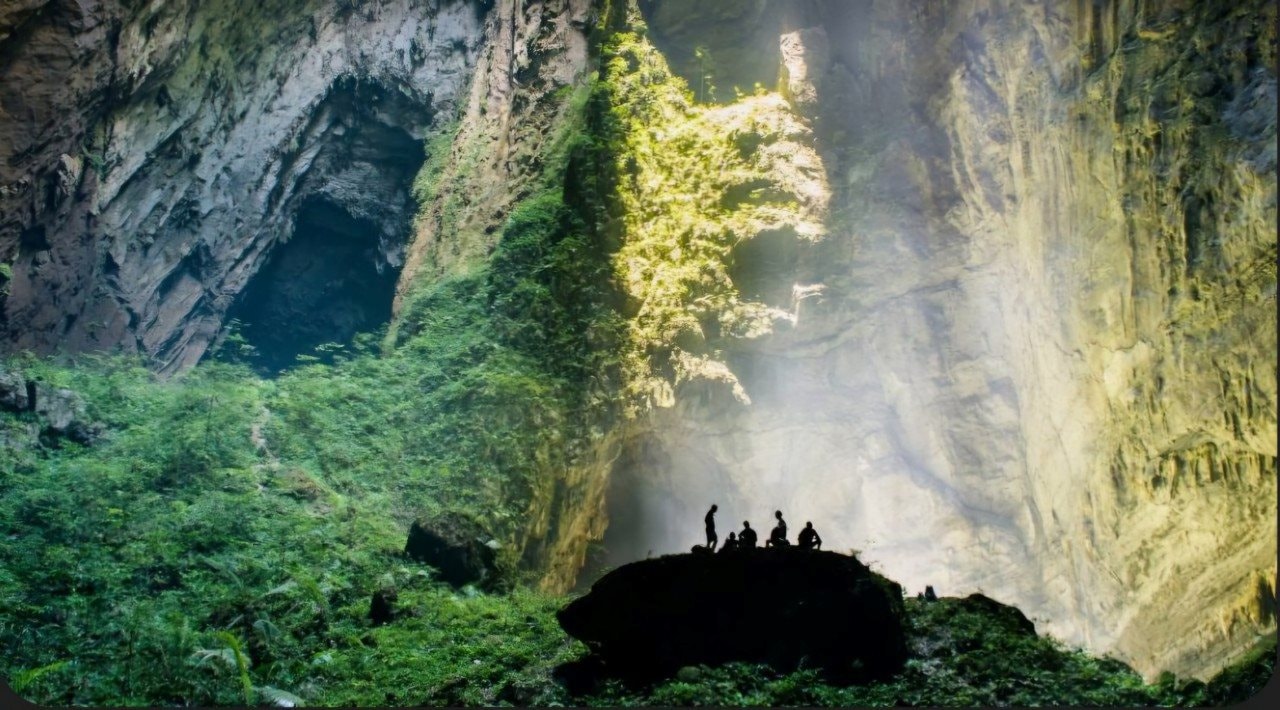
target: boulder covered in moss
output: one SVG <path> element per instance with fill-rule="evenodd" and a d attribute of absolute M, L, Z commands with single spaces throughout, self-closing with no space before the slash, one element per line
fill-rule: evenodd
<path fill-rule="evenodd" d="M 410 558 L 430 565 L 439 571 L 441 579 L 456 587 L 472 584 L 492 585 L 498 578 L 497 544 L 480 524 L 464 515 L 449 513 L 413 522 L 410 529 L 404 552 Z"/>
<path fill-rule="evenodd" d="M 1035 625 L 1024 613 L 1015 607 L 998 602 L 982 594 L 976 593 L 953 602 L 959 611 L 986 615 L 989 619 L 992 626 L 1001 628 L 1012 634 L 1033 637 L 1037 635 Z"/>
<path fill-rule="evenodd" d="M 787 548 L 744 551 L 734 553 L 673 555 L 627 564 L 597 580 L 588 594 L 574 601 L 557 614 L 564 631 L 587 644 L 597 661 L 615 675 L 667 675 L 682 667 L 736 661 L 767 663 L 784 670 L 804 663 L 864 679 L 887 676 L 899 670 L 907 658 L 901 587 L 866 567 L 854 557 L 831 552 Z"/>

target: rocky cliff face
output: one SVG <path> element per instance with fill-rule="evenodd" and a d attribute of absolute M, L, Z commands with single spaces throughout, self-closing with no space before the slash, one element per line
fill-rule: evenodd
<path fill-rule="evenodd" d="M 22 1 L 0 12 L 0 262 L 9 266 L 3 325 L 7 349 L 127 349 L 149 354 L 166 373 L 193 365 L 236 317 L 281 365 L 312 345 L 375 326 L 419 287 L 467 273 L 489 258 L 512 206 L 554 183 L 565 125 L 586 114 L 570 100 L 590 62 L 587 37 L 599 10 L 641 39 L 603 58 L 622 131 L 611 212 L 598 217 L 613 239 L 627 335 L 622 351 L 627 418 L 591 425 L 570 471 L 540 471 L 529 507 L 523 559 L 552 590 L 571 585 L 592 538 L 602 537 L 614 562 L 687 548 L 708 503 L 720 503 L 723 532 L 782 508 L 796 525 L 812 519 L 831 548 L 856 548 L 914 592 L 929 583 L 945 595 L 980 591 L 1022 608 L 1060 638 L 1118 654 L 1142 670 L 1208 675 L 1274 623 L 1276 400 L 1275 4 L 1159 3 L 1125 0 L 1070 3 L 711 0 L 643 0 L 629 19 L 625 3 L 559 0 L 200 3 Z M 425 160 L 429 179 L 411 195 L 412 175 Z M 667 65 L 687 80 L 688 94 L 668 82 Z"/>
<path fill-rule="evenodd" d="M 193 365 L 219 336 L 225 317 L 257 276 L 250 304 L 235 313 L 271 334 L 286 364 L 295 352 L 385 322 L 416 206 L 408 188 L 423 159 L 422 140 L 443 116 L 451 119 L 485 38 L 485 7 L 474 3 L 397 0 L 385 2 L 66 2 L 56 1 L 10 4 L 0 17 L 0 104 L 5 110 L 0 139 L 0 260 L 12 266 L 3 320 L 8 349 L 123 349 L 144 353 L 168 373 Z M 360 268 L 338 286 L 313 255 L 337 243 L 348 249 L 342 261 Z M 369 290 L 385 292 L 379 305 L 358 297 Z M 278 254 L 274 271 L 264 268 Z"/>
<path fill-rule="evenodd" d="M 642 3 L 650 35 L 694 86 L 720 79 L 716 101 L 734 103 L 723 84 L 767 80 L 772 70 L 795 111 L 811 127 L 832 193 L 827 237 L 777 250 L 748 232 L 737 252 L 756 247 L 748 268 L 782 297 L 768 305 L 792 312 L 762 337 L 718 339 L 707 349 L 741 388 L 740 396 L 690 383 L 680 388 L 617 468 L 611 514 L 639 544 L 606 537 L 620 557 L 679 548 L 709 501 L 736 518 L 766 520 L 774 507 L 815 522 L 835 547 L 856 547 L 912 589 L 931 584 L 949 594 L 981 589 L 1028 611 L 1056 636 L 1122 656 L 1142 670 L 1206 675 L 1274 624 L 1275 524 L 1275 5 L 1264 3 L 1170 7 L 1128 2 L 1033 6 L 996 2 L 953 3 L 922 9 L 898 3 L 652 3 Z M 777 52 L 763 69 L 732 38 L 761 32 L 771 26 Z M 762 289 L 734 273 L 734 286 L 745 298 Z"/>

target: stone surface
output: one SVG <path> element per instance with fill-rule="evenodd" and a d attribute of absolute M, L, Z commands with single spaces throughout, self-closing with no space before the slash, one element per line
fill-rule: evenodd
<path fill-rule="evenodd" d="M 1206 678 L 1273 627 L 1276 541 L 1275 5 L 1263 2 L 1166 6 L 1135 2 L 1033 5 L 983 0 L 971 3 L 797 3 L 774 27 L 783 87 L 812 126 L 833 193 L 826 238 L 800 249 L 793 272 L 777 274 L 795 323 L 759 338 L 714 340 L 707 346 L 742 393 L 691 381 L 679 386 L 617 460 L 608 514 L 621 524 L 603 540 L 615 560 L 689 548 L 706 505 L 717 501 L 724 515 L 764 522 L 779 507 L 794 521 L 814 520 L 829 548 L 856 548 L 914 591 L 930 583 L 947 596 L 980 590 L 1017 605 L 1066 642 L 1115 654 L 1151 677 L 1163 669 Z M 646 14 L 659 48 L 731 31 L 713 7 L 663 1 L 668 15 Z"/>
<path fill-rule="evenodd" d="M 410 558 L 430 565 L 439 570 L 442 579 L 456 587 L 474 583 L 494 583 L 498 575 L 496 550 L 490 544 L 490 539 L 481 526 L 461 515 L 445 514 L 428 520 L 416 521 L 410 527 L 404 553 Z"/>
<path fill-rule="evenodd" d="M 38 380 L 29 379 L 16 372 L 0 370 L 0 410 L 16 413 L 31 413 L 35 417 L 25 425 L 14 422 L 2 432 L 7 446 L 25 447 L 52 442 L 56 445 L 58 439 L 65 438 L 83 445 L 90 445 L 104 432 L 103 425 L 90 419 L 84 402 L 80 395 L 69 389 L 52 387 Z M 32 407 L 32 394 L 35 400 Z"/>
<path fill-rule="evenodd" d="M 684 666 L 742 661 L 771 663 L 780 668 L 792 668 L 803 660 L 808 665 L 847 671 L 857 662 L 867 678 L 890 673 L 900 668 L 907 657 L 901 587 L 869 570 L 854 557 L 830 552 L 760 549 L 730 553 L 671 555 L 624 565 L 596 581 L 587 595 L 575 600 L 557 614 L 564 631 L 587 644 L 613 674 L 673 673 Z"/>
<path fill-rule="evenodd" d="M 0 108 L 0 261 L 13 266 L 1 324 L 7 349 L 122 349 L 152 356 L 162 372 L 175 372 L 194 364 L 221 335 L 225 314 L 278 247 L 294 235 L 297 212 L 317 202 L 368 226 L 366 259 L 378 270 L 400 268 L 415 208 L 408 185 L 421 162 L 421 139 L 437 128 L 436 116 L 453 114 L 486 37 L 484 7 L 456 0 L 382 0 L 358 3 L 322 1 L 127 3 L 107 0 L 87 3 L 22 3 L 0 18 Z"/>

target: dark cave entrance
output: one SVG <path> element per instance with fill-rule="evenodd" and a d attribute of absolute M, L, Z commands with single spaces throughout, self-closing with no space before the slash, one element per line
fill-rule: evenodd
<path fill-rule="evenodd" d="M 792 306 L 792 287 L 798 276 L 802 249 L 802 243 L 792 229 L 767 231 L 740 242 L 733 247 L 730 255 L 728 272 L 733 283 L 743 297 L 765 303 L 773 307 L 788 309 Z"/>
<path fill-rule="evenodd" d="M 270 247 L 270 252 L 233 303 L 226 321 L 254 351 L 245 358 L 264 375 L 272 376 L 300 362 L 300 356 L 332 362 L 332 349 L 316 350 L 327 343 L 347 345 L 356 334 L 378 330 L 390 321 L 395 290 L 417 207 L 409 189 L 425 158 L 423 138 L 434 118 L 430 98 L 370 80 L 348 77 L 337 80 L 301 134 L 296 155 L 313 155 L 308 159 L 297 158 L 297 164 L 305 165 L 291 188 L 278 197 L 287 237 Z"/>
<path fill-rule="evenodd" d="M 275 250 L 266 266 L 255 276 L 228 315 L 240 322 L 241 334 L 257 351 L 251 362 L 265 374 L 276 374 L 297 362 L 299 355 L 317 356 L 323 361 L 332 357 L 315 349 L 326 343 L 348 343 L 357 333 L 375 330 L 389 321 L 399 271 L 384 262 L 379 247 L 380 228 L 371 222 L 350 215 L 346 210 L 327 201 L 315 199 L 305 202 L 296 215 L 293 237 Z"/>

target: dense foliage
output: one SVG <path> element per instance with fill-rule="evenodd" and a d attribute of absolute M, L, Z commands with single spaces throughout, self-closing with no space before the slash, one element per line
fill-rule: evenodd
<path fill-rule="evenodd" d="M 0 635 L 5 640 L 0 670 L 25 696 L 49 704 L 137 705 L 284 702 L 330 705 L 431 704 L 1045 704 L 1190 704 L 1238 699 L 1269 679 L 1274 645 L 1213 684 L 1180 684 L 1169 678 L 1149 687 L 1123 665 L 1064 649 L 1049 639 L 1022 636 L 982 615 L 947 604 L 907 601 L 917 655 L 901 675 L 883 684 L 841 687 L 825 683 L 815 670 L 780 673 L 752 665 L 686 669 L 676 679 L 635 689 L 613 682 L 574 698 L 554 677 L 555 666 L 582 656 L 586 649 L 563 634 L 552 616 L 563 600 L 518 588 L 500 595 L 453 589 L 432 579 L 432 569 L 401 558 L 405 527 L 393 512 L 406 501 L 442 485 L 373 463 L 380 454 L 416 450 L 393 434 L 385 449 L 365 448 L 387 431 L 361 432 L 361 422 L 376 420 L 365 382 L 396 359 L 363 355 L 333 366 L 310 365 L 277 382 L 258 379 L 242 366 L 207 364 L 174 381 L 160 382 L 138 364 L 116 359 L 86 359 L 69 368 L 31 359 L 7 365 L 85 394 L 93 416 L 111 425 L 110 435 L 93 447 L 11 448 L 0 461 L 0 536 Z M 389 625 L 374 628 L 366 617 L 374 590 L 397 589 L 401 616 Z M 7 428 L 32 415 L 0 414 Z M 308 441 L 328 447 L 307 453 Z"/>
<path fill-rule="evenodd" d="M 741 274 L 734 272 L 743 246 L 773 239 L 784 245 L 821 239 L 827 190 L 812 166 L 818 163 L 808 131 L 778 94 L 759 90 L 722 106 L 699 103 L 683 79 L 673 74 L 662 55 L 647 39 L 636 11 L 619 6 L 612 21 L 615 26 L 602 46 L 601 75 L 596 91 L 600 103 L 598 136 L 607 142 L 611 173 L 610 197 L 620 244 L 612 263 L 615 281 L 626 297 L 626 343 L 621 352 L 627 407 L 633 412 L 670 403 L 672 388 L 695 379 L 722 383 L 740 400 L 747 398 L 722 356 L 732 341 L 760 337 L 791 317 L 749 288 Z"/>
<path fill-rule="evenodd" d="M 587 651 L 560 631 L 553 614 L 566 600 L 514 584 L 499 593 L 452 589 L 400 555 L 410 520 L 444 510 L 466 513 L 494 535 L 510 580 L 519 581 L 531 510 L 602 430 L 660 398 L 684 376 L 714 377 L 720 335 L 753 337 L 780 318 L 765 303 L 744 297 L 730 270 L 733 248 L 763 231 L 816 239 L 807 198 L 755 154 L 756 147 L 798 139 L 775 97 L 758 95 L 720 106 L 703 106 L 637 31 L 629 31 L 616 3 L 604 14 L 617 24 L 603 48 L 601 77 L 558 97 L 575 117 L 551 144 L 546 179 L 509 215 L 489 261 L 411 290 L 392 332 L 322 346 L 325 364 L 308 357 L 274 381 L 260 378 L 242 361 L 254 354 L 241 337 L 226 338 L 222 359 L 161 382 L 139 362 L 117 357 L 84 357 L 65 362 L 16 357 L 2 367 L 77 391 L 107 432 L 94 446 L 23 440 L 34 414 L 0 412 L 0 641 L 0 671 L 24 696 L 46 704 L 130 705 L 687 704 L 1173 704 L 1238 700 L 1269 678 L 1274 645 L 1212 684 L 1144 683 L 1125 666 L 1019 634 L 951 605 L 908 602 L 917 655 L 900 676 L 871 686 L 833 686 L 808 668 L 785 674 L 750 665 L 684 669 L 677 678 L 642 688 L 609 682 L 576 697 L 555 679 L 554 669 Z M 414 194 L 425 204 L 445 195 L 440 217 L 447 228 L 456 208 L 438 183 L 453 130 L 434 140 Z M 367 617 L 372 593 L 395 589 L 401 614 L 389 625 L 373 626 Z"/>

